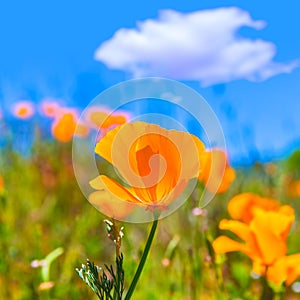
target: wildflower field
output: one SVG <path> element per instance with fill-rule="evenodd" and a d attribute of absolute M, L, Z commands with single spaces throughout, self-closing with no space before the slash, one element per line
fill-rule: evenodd
<path fill-rule="evenodd" d="M 186 202 L 172 214 L 155 222 L 157 227 L 148 256 L 134 288 L 131 284 L 143 254 L 151 223 L 123 222 L 133 209 L 131 205 L 139 205 L 144 209 L 164 212 L 182 190 L 171 193 L 173 181 L 177 171 L 175 167 L 176 153 L 169 141 L 157 136 L 162 134 L 175 140 L 178 134 L 152 125 L 150 134 L 141 137 L 138 150 L 132 154 L 132 159 L 137 159 L 137 169 L 140 174 L 147 173 L 147 164 L 142 160 L 147 158 L 149 147 L 154 144 L 172 168 L 162 182 L 151 189 L 124 187 L 114 180 L 110 158 L 107 151 L 111 139 L 120 128 L 129 131 L 128 136 L 145 129 L 149 124 L 137 123 L 126 127 L 128 115 L 124 112 L 112 114 L 99 108 L 89 113 L 89 119 L 84 123 L 78 123 L 79 112 L 75 108 L 63 107 L 52 101 L 46 101 L 37 106 L 27 101 L 18 103 L 10 112 L 2 112 L 0 119 L 0 214 L 1 257 L 0 262 L 0 299 L 129 299 L 128 290 L 132 289 L 132 299 L 172 299 L 176 300 L 203 299 L 299 299 L 300 287 L 300 234 L 299 218 L 300 204 L 300 150 L 293 152 L 280 161 L 233 167 L 227 154 L 217 149 L 206 149 L 204 144 L 194 136 L 195 150 L 201 158 L 201 171 L 195 170 L 192 165 L 176 177 L 177 181 L 196 178 L 196 186 Z M 110 196 L 104 197 L 102 187 L 97 178 L 90 182 L 93 192 L 88 201 L 79 188 L 74 173 L 72 161 L 72 139 L 74 135 L 79 138 L 88 135 L 91 130 L 99 130 L 98 142 L 94 152 L 100 159 L 101 177 L 115 194 L 125 199 L 116 205 Z M 105 288 L 96 284 L 100 279 L 88 279 L 91 288 L 83 282 L 92 263 L 102 268 L 99 272 L 99 278 L 104 278 Z M 201 207 L 199 199 L 203 189 L 212 189 L 216 194 L 207 206 Z M 159 193 L 170 194 L 163 202 L 156 201 Z M 123 264 L 118 272 L 115 262 L 121 256 Z M 213 165 L 212 160 L 219 162 L 223 170 L 218 169 L 219 164 Z M 105 292 L 111 284 L 111 294 Z M 93 205 L 106 214 L 101 214 Z M 215 180 L 209 180 L 209 173 Z M 121 282 L 124 286 L 114 286 Z M 112 215 L 121 221 L 113 220 Z"/>

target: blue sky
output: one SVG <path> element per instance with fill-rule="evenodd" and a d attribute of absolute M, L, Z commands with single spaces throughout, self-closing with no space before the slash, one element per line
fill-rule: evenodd
<path fill-rule="evenodd" d="M 94 59 L 95 50 L 106 41 L 111 41 L 115 33 L 122 28 L 136 30 L 146 20 L 159 20 L 161 15 L 160 11 L 170 9 L 177 12 L 180 20 L 190 13 L 208 9 L 234 6 L 250 15 L 254 27 L 264 27 L 254 22 L 262 20 L 266 23 L 264 28 L 251 28 L 245 25 L 238 29 L 238 35 L 244 38 L 269 42 L 276 47 L 276 54 L 271 60 L 284 65 L 276 68 L 272 65 L 272 71 L 278 74 L 259 82 L 250 81 L 232 72 L 221 78 L 214 73 L 205 84 L 206 77 L 202 73 L 194 76 L 185 63 L 186 71 L 183 75 L 178 65 L 179 73 L 176 79 L 181 80 L 202 94 L 214 110 L 222 124 L 231 158 L 235 163 L 248 162 L 257 159 L 263 160 L 286 155 L 299 144 L 300 138 L 300 68 L 290 65 L 300 59 L 300 36 L 298 32 L 300 25 L 299 11 L 300 2 L 288 0 L 284 2 L 248 1 L 108 1 L 57 1 L 12 0 L 0 2 L 0 100 L 7 109 L 10 104 L 21 99 L 29 99 L 37 101 L 50 96 L 65 99 L 67 103 L 84 107 L 101 91 L 115 84 L 134 76 L 132 69 L 126 67 L 124 60 L 116 62 L 105 58 L 101 61 Z M 167 74 L 158 68 L 162 65 L 157 60 L 148 62 L 151 68 L 141 70 L 154 76 Z M 143 65 L 143 57 L 133 57 L 134 66 Z M 116 46 L 112 45 L 109 50 L 118 48 L 120 41 L 116 41 Z M 168 49 L 166 45 L 164 56 L 168 57 Z M 290 69 L 288 74 L 282 71 L 286 67 Z M 118 67 L 114 69 L 110 68 L 111 63 Z M 218 35 L 212 37 L 218 41 Z M 262 48 L 269 45 L 262 43 Z M 195 58 L 200 59 L 195 51 Z M 259 77 L 267 72 L 260 72 Z M 181 28 L 188 24 L 183 22 Z"/>

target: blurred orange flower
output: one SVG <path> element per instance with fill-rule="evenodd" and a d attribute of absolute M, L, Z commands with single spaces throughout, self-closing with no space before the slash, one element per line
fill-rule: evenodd
<path fill-rule="evenodd" d="M 32 102 L 28 101 L 19 101 L 13 105 L 12 112 L 14 116 L 20 119 L 26 120 L 32 117 L 34 113 L 34 106 Z"/>
<path fill-rule="evenodd" d="M 53 121 L 51 130 L 54 138 L 61 142 L 68 142 L 72 140 L 73 136 L 84 137 L 89 134 L 89 127 L 85 124 L 83 122 L 79 122 L 78 113 L 76 109 L 68 108 L 60 108 L 56 113 L 55 117 Z"/>
<path fill-rule="evenodd" d="M 164 208 L 182 193 L 192 178 L 197 178 L 199 171 L 199 156 L 204 150 L 204 145 L 198 138 L 187 133 L 173 130 L 167 130 L 157 125 L 143 122 L 136 122 L 134 123 L 126 123 L 108 132 L 96 145 L 95 152 L 113 165 L 125 181 L 127 186 L 123 185 L 104 175 L 98 177 L 110 192 L 119 199 L 136 204 L 140 205 L 148 209 L 157 207 Z"/>
<path fill-rule="evenodd" d="M 279 209 L 280 205 L 278 201 L 274 199 L 261 197 L 255 194 L 251 193 L 241 193 L 231 199 L 228 204 L 228 210 L 229 214 L 233 219 L 240 220 L 248 224 L 253 218 L 256 211 L 260 209 L 266 211 L 275 211 Z"/>
<path fill-rule="evenodd" d="M 57 139 L 58 141 L 63 142 L 68 142 L 72 140 L 76 127 L 77 118 L 74 114 L 70 112 L 66 112 L 60 116 L 56 117 L 53 123 L 51 128 L 53 137 Z"/>
<path fill-rule="evenodd" d="M 201 156 L 201 163 L 202 167 L 198 179 L 199 181 L 203 181 L 206 188 L 212 192 L 221 193 L 225 192 L 229 188 L 230 184 L 234 181 L 235 177 L 235 173 L 234 169 L 229 166 L 226 153 L 223 150 L 214 149 L 204 152 Z"/>

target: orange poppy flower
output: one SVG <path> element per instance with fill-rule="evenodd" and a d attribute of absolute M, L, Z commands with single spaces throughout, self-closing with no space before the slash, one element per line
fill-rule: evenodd
<path fill-rule="evenodd" d="M 295 218 L 293 207 L 287 206 L 282 206 L 276 211 L 272 211 L 256 210 L 249 224 L 234 220 L 222 220 L 219 225 L 220 229 L 232 231 L 235 234 L 244 242 L 242 243 L 235 241 L 225 236 L 218 237 L 213 243 L 213 247 L 216 253 L 224 253 L 234 251 L 240 251 L 244 253 L 252 259 L 254 272 L 263 275 L 267 267 L 273 266 L 277 261 L 279 259 L 285 256 L 287 251 L 286 239 Z"/>
<path fill-rule="evenodd" d="M 34 106 L 32 102 L 28 101 L 21 101 L 14 104 L 13 109 L 13 115 L 17 118 L 21 119 L 26 120 L 32 117 L 34 113 Z"/>
<path fill-rule="evenodd" d="M 253 218 L 256 211 L 260 209 L 266 211 L 275 211 L 279 209 L 280 205 L 278 201 L 274 199 L 268 198 L 264 198 L 252 193 L 241 193 L 230 200 L 228 204 L 228 210 L 229 214 L 233 219 L 240 220 L 248 224 Z"/>
<path fill-rule="evenodd" d="M 235 173 L 234 169 L 229 166 L 226 153 L 224 151 L 216 149 L 212 149 L 212 150 L 205 152 L 201 156 L 202 171 L 200 173 L 198 179 L 199 181 L 203 181 L 206 188 L 212 192 L 221 193 L 225 192 L 229 188 L 230 184 L 234 181 L 235 177 Z"/>
<path fill-rule="evenodd" d="M 157 125 L 143 122 L 136 122 L 134 123 L 126 123 L 108 132 L 96 145 L 95 152 L 114 166 L 126 184 L 122 185 L 106 175 L 101 175 L 98 177 L 112 194 L 121 200 L 140 205 L 148 209 L 159 207 L 160 209 L 165 208 L 183 192 L 192 178 L 197 178 L 199 171 L 199 156 L 204 150 L 204 145 L 198 138 L 187 133 L 173 130 L 167 130 Z"/>
<path fill-rule="evenodd" d="M 72 140 L 76 127 L 77 118 L 74 114 L 70 112 L 66 112 L 60 116 L 55 119 L 52 125 L 52 134 L 58 141 L 63 142 L 68 142 Z"/>

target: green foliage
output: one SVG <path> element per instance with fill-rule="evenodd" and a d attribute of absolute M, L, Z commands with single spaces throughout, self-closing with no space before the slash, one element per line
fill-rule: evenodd
<path fill-rule="evenodd" d="M 97 296 L 101 300 L 121 300 L 124 290 L 124 281 L 123 258 L 122 253 L 116 260 L 116 273 L 112 266 L 105 265 L 105 270 L 104 270 L 87 260 L 87 265 L 82 264 L 81 269 L 76 269 L 79 276 L 92 290 Z"/>

